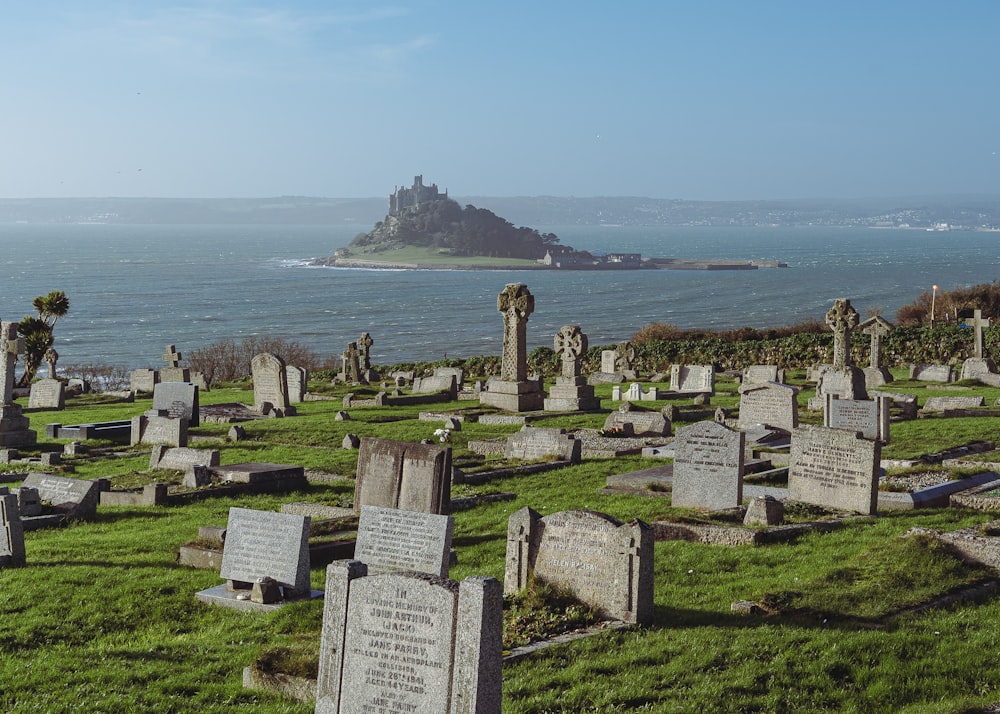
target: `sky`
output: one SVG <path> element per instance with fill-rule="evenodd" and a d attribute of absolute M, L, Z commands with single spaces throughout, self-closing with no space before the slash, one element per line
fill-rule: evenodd
<path fill-rule="evenodd" d="M 1000 94 L 997 84 L 1000 1 L 842 0 L 668 0 L 597 2 L 588 0 L 238 1 L 37 0 L 3 3 L 0 21 L 0 197 L 382 197 L 419 175 L 455 196 L 632 196 L 702 200 L 881 197 L 1000 192 Z"/>

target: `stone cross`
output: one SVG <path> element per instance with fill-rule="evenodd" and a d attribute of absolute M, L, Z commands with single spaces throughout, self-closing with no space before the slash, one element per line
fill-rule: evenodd
<path fill-rule="evenodd" d="M 373 344 L 373 340 L 368 332 L 363 332 L 358 342 L 360 353 L 360 368 L 367 371 L 371 369 L 370 354 L 370 349 Z"/>
<path fill-rule="evenodd" d="M 350 342 L 347 349 L 342 356 L 344 368 L 345 381 L 353 383 L 360 382 L 360 378 L 359 369 L 360 371 L 359 358 L 360 354 L 356 342 Z"/>
<path fill-rule="evenodd" d="M 51 380 L 57 378 L 56 373 L 56 366 L 59 356 L 55 349 L 50 347 L 45 353 L 44 358 L 47 364 L 48 370 L 48 376 Z"/>
<path fill-rule="evenodd" d="M 0 384 L 2 384 L 1 405 L 9 405 L 13 403 L 13 393 L 16 361 L 18 354 L 24 354 L 24 339 L 17 336 L 17 322 L 0 322 L 0 342 L 3 348 L 3 358 L 0 362 Z"/>
<path fill-rule="evenodd" d="M 615 371 L 620 373 L 629 370 L 633 369 L 635 357 L 635 350 L 630 341 L 623 341 L 616 346 L 615 351 Z"/>
<path fill-rule="evenodd" d="M 974 352 L 973 357 L 982 359 L 984 356 L 984 348 L 983 329 L 990 326 L 990 318 L 983 318 L 981 309 L 975 309 L 973 317 L 974 337 Z"/>
<path fill-rule="evenodd" d="M 825 316 L 826 323 L 834 333 L 833 368 L 838 371 L 852 365 L 850 333 L 859 323 L 859 316 L 857 312 L 851 305 L 850 300 L 841 298 L 835 301 L 834 305 Z"/>
<path fill-rule="evenodd" d="M 503 348 L 500 380 L 511 382 L 524 382 L 527 378 L 526 325 L 528 318 L 534 311 L 534 298 L 525 284 L 509 284 L 498 294 L 497 309 L 503 314 L 504 326 Z"/>
<path fill-rule="evenodd" d="M 879 316 L 875 316 L 860 324 L 861 332 L 870 336 L 870 346 L 869 367 L 873 369 L 880 369 L 882 365 L 881 354 L 881 343 L 883 338 L 888 335 L 892 328 L 892 325 Z"/>
<path fill-rule="evenodd" d="M 175 345 L 168 345 L 162 358 L 170 368 L 175 368 L 179 367 L 180 361 L 182 358 L 182 354 L 176 351 Z"/>
<path fill-rule="evenodd" d="M 580 366 L 582 356 L 586 354 L 588 347 L 587 337 L 577 325 L 566 325 L 561 328 L 554 338 L 554 349 L 562 358 L 562 377 L 573 378 L 579 376 L 581 371 Z"/>

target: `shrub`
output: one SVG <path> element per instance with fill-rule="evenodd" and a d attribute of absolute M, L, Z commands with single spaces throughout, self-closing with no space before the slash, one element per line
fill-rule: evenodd
<path fill-rule="evenodd" d="M 189 353 L 188 362 L 191 368 L 204 374 L 209 383 L 228 382 L 240 380 L 250 375 L 251 371 L 250 363 L 254 355 L 266 352 L 274 354 L 290 364 L 313 371 L 334 366 L 334 358 L 322 359 L 316 352 L 298 342 L 284 338 L 249 336 L 238 342 L 228 339 L 217 342 L 207 347 L 195 349 Z"/>

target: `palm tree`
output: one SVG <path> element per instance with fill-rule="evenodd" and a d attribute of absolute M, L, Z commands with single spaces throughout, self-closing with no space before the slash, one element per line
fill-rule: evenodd
<path fill-rule="evenodd" d="M 68 313 L 70 306 L 69 300 L 64 291 L 52 291 L 47 295 L 37 297 L 31 302 L 38 316 L 28 315 L 18 323 L 18 332 L 24 339 L 25 346 L 24 363 L 24 372 L 19 383 L 22 387 L 29 386 L 43 361 L 46 352 L 54 343 L 53 329 L 58 319 Z"/>

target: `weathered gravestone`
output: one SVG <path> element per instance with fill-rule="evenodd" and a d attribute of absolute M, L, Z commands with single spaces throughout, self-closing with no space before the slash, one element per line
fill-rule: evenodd
<path fill-rule="evenodd" d="M 452 473 L 450 447 L 446 447 L 372 438 L 361 439 L 356 476 L 354 506 L 358 513 L 364 504 L 413 511 L 441 514 L 450 514 L 450 488 Z"/>
<path fill-rule="evenodd" d="M 13 401 L 16 359 L 18 354 L 24 352 L 24 339 L 17 336 L 17 323 L 9 322 L 0 322 L 0 391 L 0 443 L 0 447 L 13 447 L 34 445 L 37 441 L 37 433 L 29 428 L 30 420 L 22 414 L 22 408 Z"/>
<path fill-rule="evenodd" d="M 879 442 L 867 440 L 855 433 L 824 427 L 803 427 L 794 431 L 792 436 L 788 480 L 788 497 L 792 500 L 872 515 L 877 513 L 877 487 L 881 448 Z"/>
<path fill-rule="evenodd" d="M 158 371 L 146 368 L 141 369 L 135 369 L 130 372 L 130 390 L 133 392 L 138 392 L 153 393 L 156 384 L 160 381 L 160 376 Z"/>
<path fill-rule="evenodd" d="M 948 383 L 955 381 L 955 375 L 952 365 L 917 364 L 909 366 L 909 380 Z"/>
<path fill-rule="evenodd" d="M 928 397 L 921 411 L 926 412 L 942 412 L 950 410 L 960 410 L 973 409 L 985 406 L 985 397 L 981 396 L 944 396 Z"/>
<path fill-rule="evenodd" d="M 685 365 L 673 364 L 671 368 L 670 391 L 678 393 L 709 394 L 714 394 L 714 365 Z"/>
<path fill-rule="evenodd" d="M 349 342 L 347 348 L 342 354 L 342 371 L 339 376 L 345 382 L 352 384 L 358 384 L 363 382 L 360 364 L 361 355 L 356 342 Z"/>
<path fill-rule="evenodd" d="M 596 398 L 594 389 L 581 374 L 581 363 L 588 350 L 587 337 L 577 325 L 566 325 L 561 328 L 554 338 L 554 350 L 561 358 L 562 370 L 544 401 L 544 410 L 549 411 L 582 411 L 600 409 L 600 400 Z"/>
<path fill-rule="evenodd" d="M 315 712 L 319 714 L 397 714 L 404 712 L 435 714 L 501 714 L 501 683 L 502 595 L 500 583 L 489 577 L 471 577 L 459 582 L 420 573 L 388 573 L 368 576 L 365 564 L 356 560 L 332 562 L 327 571 Z"/>
<path fill-rule="evenodd" d="M 882 340 L 892 331 L 892 325 L 880 316 L 876 315 L 859 324 L 859 331 L 870 336 L 869 366 L 863 370 L 865 376 L 866 388 L 880 387 L 893 381 L 891 373 L 882 365 Z"/>
<path fill-rule="evenodd" d="M 375 380 L 376 375 L 372 368 L 371 355 L 371 348 L 374 344 L 374 340 L 368 332 L 363 332 L 360 337 L 357 344 L 359 353 L 359 370 L 362 381 L 370 383 Z"/>
<path fill-rule="evenodd" d="M 453 517 L 444 515 L 363 505 L 361 509 L 354 558 L 366 564 L 370 574 L 411 571 L 425 573 L 444 578 L 448 573 L 453 527 Z"/>
<path fill-rule="evenodd" d="M 7 567 L 17 567 L 26 565 L 24 537 L 17 496 L 9 494 L 0 495 L 0 569 Z"/>
<path fill-rule="evenodd" d="M 230 582 L 198 593 L 197 598 L 203 602 L 240 609 L 259 610 L 275 609 L 283 601 L 319 596 L 310 587 L 308 536 L 310 517 L 232 507 L 229 512 L 220 576 Z M 277 584 L 278 592 L 269 597 L 255 598 L 251 591 L 267 578 Z"/>
<path fill-rule="evenodd" d="M 539 381 L 527 379 L 527 352 L 526 325 L 529 317 L 534 311 L 534 298 L 525 284 L 509 284 L 498 294 L 497 309 L 503 315 L 504 328 L 503 347 L 500 378 L 490 378 L 486 389 L 480 393 L 480 403 L 485 406 L 492 406 L 503 410 L 516 412 L 542 410 L 544 403 L 544 395 Z"/>
<path fill-rule="evenodd" d="M 308 370 L 304 368 L 291 365 L 286 365 L 286 379 L 289 401 L 291 403 L 300 403 L 304 401 L 308 386 Z"/>
<path fill-rule="evenodd" d="M 714 510 L 734 509 L 741 505 L 743 487 L 745 434 L 713 421 L 704 421 L 678 429 L 673 443 L 675 452 L 673 467 L 673 477 L 671 505 L 677 507 L 704 508 Z"/>
<path fill-rule="evenodd" d="M 32 382 L 30 389 L 28 409 L 47 409 L 62 410 L 65 406 L 65 392 L 64 383 L 58 379 L 44 378 Z"/>
<path fill-rule="evenodd" d="M 626 622 L 649 625 L 653 617 L 653 535 L 650 527 L 640 521 L 624 524 L 607 515 L 585 510 L 564 511 L 544 517 L 526 506 L 509 518 L 504 593 L 515 593 L 525 588 L 531 578 L 569 591 L 574 597 L 594 608 L 605 617 Z"/>
<path fill-rule="evenodd" d="M 191 382 L 162 382 L 154 385 L 152 410 L 160 413 L 166 412 L 165 416 L 174 419 L 186 419 L 189 427 L 199 426 L 200 422 L 199 399 L 199 388 Z"/>
<path fill-rule="evenodd" d="M 68 518 L 89 519 L 95 518 L 99 499 L 100 486 L 97 481 L 69 478 L 40 473 L 28 473 L 21 486 L 36 489 L 42 502 L 49 502 L 54 510 L 63 514 Z"/>
<path fill-rule="evenodd" d="M 662 412 L 646 412 L 620 409 L 610 413 L 606 418 L 603 426 L 604 430 L 619 428 L 627 435 L 636 436 L 668 436 L 671 432 L 671 422 Z"/>
<path fill-rule="evenodd" d="M 835 394 L 844 399 L 867 399 L 864 372 L 853 365 L 851 354 L 851 333 L 859 325 L 859 315 L 847 298 L 836 299 L 833 307 L 826 313 L 825 321 L 834 333 L 833 365 L 821 372 L 816 390 L 816 396 L 809 401 L 809 409 L 823 409 L 825 394 Z"/>
<path fill-rule="evenodd" d="M 962 367 L 961 376 L 963 380 L 970 379 L 979 380 L 992 386 L 1000 386 L 1000 376 L 996 372 L 996 367 L 993 361 L 985 356 L 984 345 L 984 328 L 989 327 L 991 323 L 990 319 L 983 317 L 980 308 L 973 311 L 971 322 L 974 332 L 973 356 L 965 360 Z M 966 317 L 965 326 L 969 322 Z"/>
<path fill-rule="evenodd" d="M 770 382 L 784 383 L 785 379 L 784 370 L 775 365 L 749 365 L 743 370 L 741 380 L 741 385 L 749 385 L 760 384 Z"/>
<path fill-rule="evenodd" d="M 288 394 L 287 378 L 284 360 L 277 356 L 269 353 L 261 353 L 253 357 L 251 361 L 252 376 L 254 391 L 254 408 L 258 413 L 280 416 L 294 415 L 295 411 L 290 405 Z"/>
<path fill-rule="evenodd" d="M 412 393 L 417 394 L 428 394 L 440 392 L 447 392 L 450 399 L 456 399 L 458 389 L 455 374 L 435 374 L 433 376 L 413 379 Z"/>
<path fill-rule="evenodd" d="M 132 446 L 142 443 L 149 444 L 166 444 L 171 446 L 180 447 L 186 446 L 188 441 L 188 423 L 186 419 L 169 417 L 166 410 L 149 410 L 143 414 L 134 416 L 131 421 L 130 442 Z"/>
<path fill-rule="evenodd" d="M 799 419 L 797 397 L 798 389 L 792 386 L 771 382 L 760 384 L 741 385 L 738 390 L 740 394 L 739 412 L 737 426 L 741 429 L 748 429 L 759 424 L 790 431 L 798 427 Z"/>
<path fill-rule="evenodd" d="M 553 457 L 573 463 L 580 463 L 582 450 L 582 443 L 571 435 L 566 433 L 565 429 L 557 428 L 542 428 L 525 425 L 520 431 L 508 437 L 504 451 L 504 457 L 508 459 L 535 460 Z"/>
<path fill-rule="evenodd" d="M 180 366 L 180 362 L 182 355 L 176 349 L 175 345 L 167 345 L 166 350 L 162 358 L 167 365 L 159 370 L 159 382 L 191 382 L 191 377 L 190 368 Z"/>
<path fill-rule="evenodd" d="M 631 402 L 644 401 L 655 401 L 664 398 L 657 387 L 651 386 L 648 390 L 644 390 L 638 382 L 632 382 L 626 390 L 622 390 L 621 385 L 614 385 L 612 388 L 612 401 L 621 401 L 626 400 Z"/>
<path fill-rule="evenodd" d="M 218 449 L 199 449 L 182 447 L 170 448 L 164 445 L 153 446 L 148 469 L 172 469 L 187 470 L 196 465 L 213 467 L 220 465 L 220 453 Z"/>
<path fill-rule="evenodd" d="M 884 396 L 868 400 L 853 400 L 841 399 L 834 395 L 827 395 L 824 410 L 824 426 L 854 432 L 859 432 L 867 439 L 877 440 L 885 444 L 890 442 L 890 411 L 891 399 Z"/>

